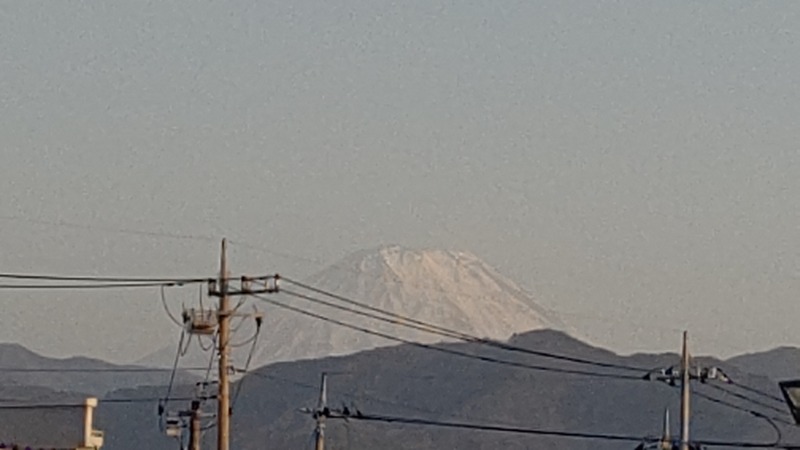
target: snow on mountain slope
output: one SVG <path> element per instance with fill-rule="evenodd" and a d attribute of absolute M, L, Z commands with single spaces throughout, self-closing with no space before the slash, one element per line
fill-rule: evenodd
<path fill-rule="evenodd" d="M 504 340 L 519 332 L 548 328 L 564 330 L 564 326 L 554 314 L 537 303 L 531 295 L 471 253 L 439 250 L 410 250 L 395 245 L 374 250 L 355 253 L 304 281 L 308 285 L 365 303 L 375 307 L 480 337 Z M 261 338 L 252 365 L 261 365 L 274 362 L 345 354 L 398 343 L 378 336 L 374 336 L 308 317 L 267 304 L 258 304 L 259 309 L 265 312 Z M 405 339 L 427 343 L 446 341 L 443 337 L 358 316 L 304 300 L 284 293 L 271 295 L 275 300 L 334 319 Z M 160 365 L 171 364 L 175 349 L 163 349 L 158 357 L 154 355 L 140 362 Z M 283 282 L 282 290 L 310 295 L 333 303 L 337 301 Z M 246 359 L 246 348 L 234 352 L 235 365 L 242 367 Z"/>
<path fill-rule="evenodd" d="M 517 332 L 546 328 L 564 328 L 555 315 L 536 303 L 532 297 L 473 254 L 438 250 L 411 250 L 393 246 L 372 251 L 365 251 L 354 254 L 306 280 L 306 284 L 386 310 L 473 335 L 496 339 L 506 339 Z M 265 337 L 257 361 L 298 359 L 343 354 L 396 343 L 380 337 L 372 336 L 266 305 Z M 444 341 L 441 336 L 357 316 L 283 294 L 275 297 L 280 301 L 336 319 L 410 340 L 429 343 Z M 283 288 L 295 292 L 302 290 L 284 282 Z"/>

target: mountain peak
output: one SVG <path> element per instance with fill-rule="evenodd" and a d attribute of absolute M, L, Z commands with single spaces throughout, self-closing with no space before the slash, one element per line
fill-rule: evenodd
<path fill-rule="evenodd" d="M 374 274 L 379 277 L 390 278 L 407 281 L 411 278 L 423 277 L 427 278 L 438 277 L 450 278 L 459 267 L 480 262 L 476 255 L 466 252 L 459 252 L 436 249 L 412 249 L 396 245 L 390 245 L 371 250 L 362 251 L 351 254 L 324 272 L 329 272 L 331 268 L 338 270 L 352 271 L 352 273 Z"/>
<path fill-rule="evenodd" d="M 421 319 L 430 323 L 482 338 L 507 339 L 514 333 L 546 328 L 564 328 L 552 312 L 537 303 L 532 295 L 528 293 L 471 252 L 436 249 L 412 249 L 398 245 L 388 245 L 354 253 L 308 279 L 306 283 L 323 290 L 356 300 L 395 314 Z M 297 352 L 304 358 L 348 353 L 396 343 L 325 323 L 319 323 L 305 318 L 279 314 L 275 311 L 276 327 L 281 328 L 290 324 L 293 330 L 303 329 L 302 335 L 293 332 L 295 342 L 283 346 L 277 352 L 286 354 L 284 359 L 295 359 Z M 407 340 L 429 343 L 447 340 L 439 336 L 361 317 L 313 304 L 302 305 L 332 318 L 372 329 Z"/>
<path fill-rule="evenodd" d="M 481 338 L 506 340 L 516 333 L 550 328 L 563 329 L 563 325 L 553 313 L 537 303 L 534 297 L 471 252 L 436 249 L 412 249 L 397 245 L 387 245 L 354 253 L 303 281 L 319 290 L 357 301 L 390 313 L 422 320 L 428 323 Z M 408 341 L 435 343 L 449 340 L 441 336 L 356 314 L 283 293 L 275 296 L 278 301 L 323 317 L 399 338 L 391 340 L 270 306 L 264 306 L 263 336 L 254 360 L 258 364 L 347 354 Z M 148 358 L 148 362 L 163 366 L 171 364 L 175 349 L 163 349 L 158 362 Z M 289 289 L 331 303 L 340 303 L 334 298 L 329 298 L 318 292 L 306 292 L 295 286 Z"/>
<path fill-rule="evenodd" d="M 459 299 L 481 299 L 485 302 L 511 296 L 536 312 L 551 328 L 562 328 L 563 324 L 553 313 L 537 303 L 531 294 L 503 275 L 472 252 L 438 249 L 413 249 L 397 245 L 389 245 L 370 250 L 365 250 L 351 254 L 332 266 L 311 277 L 310 281 L 344 290 L 353 289 L 355 286 L 343 286 L 356 278 L 360 279 L 364 282 L 383 283 L 387 286 L 401 287 L 407 293 L 426 294 L 437 293 L 451 301 Z M 529 331 L 529 329 L 521 329 L 516 331 Z M 510 337 L 510 330 L 504 338 Z"/>

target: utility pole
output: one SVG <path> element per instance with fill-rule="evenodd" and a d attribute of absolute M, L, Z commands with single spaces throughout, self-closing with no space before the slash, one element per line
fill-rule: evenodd
<path fill-rule="evenodd" d="M 201 428 L 201 424 L 200 401 L 194 400 L 191 404 L 190 431 L 190 450 L 200 450 L 201 446 L 201 439 L 202 435 Z"/>
<path fill-rule="evenodd" d="M 210 336 L 216 332 L 218 359 L 217 424 L 217 450 L 229 450 L 230 440 L 230 417 L 231 413 L 230 394 L 230 376 L 234 370 L 230 361 L 231 328 L 230 324 L 232 316 L 253 316 L 256 320 L 256 327 L 260 328 L 262 321 L 262 316 L 259 312 L 243 314 L 238 313 L 230 307 L 230 296 L 237 296 L 263 294 L 278 292 L 278 275 L 270 276 L 248 277 L 244 276 L 240 278 L 240 285 L 238 289 L 230 290 L 230 276 L 227 264 L 227 240 L 223 239 L 221 243 L 221 249 L 219 275 L 218 279 L 209 281 L 208 292 L 209 296 L 218 297 L 219 301 L 216 312 L 203 310 L 202 303 L 200 310 L 192 309 L 184 312 L 186 330 L 191 334 Z M 254 281 L 263 284 L 263 288 L 254 289 L 250 286 Z"/>
<path fill-rule="evenodd" d="M 322 376 L 320 390 L 320 395 L 317 410 L 315 414 L 316 422 L 316 428 L 315 432 L 316 436 L 316 443 L 315 450 L 324 450 L 324 438 L 325 420 L 328 414 L 327 399 L 327 374 L 323 372 Z"/>
<path fill-rule="evenodd" d="M 179 444 L 179 449 L 196 450 L 200 450 L 202 434 L 201 421 L 204 415 L 201 410 L 201 399 L 192 400 L 190 409 L 169 413 L 166 418 L 166 424 L 165 429 L 167 436 L 176 438 Z M 189 442 L 188 447 L 184 447 L 184 429 L 189 428 Z"/>
<path fill-rule="evenodd" d="M 680 374 L 681 376 L 681 427 L 680 450 L 690 450 L 689 444 L 690 434 L 689 436 L 690 426 L 690 359 L 688 349 L 688 333 L 684 330 L 683 335 L 681 366 Z"/>
<path fill-rule="evenodd" d="M 226 255 L 227 241 L 223 239 L 221 245 L 220 270 L 217 292 L 215 294 L 219 297 L 218 320 L 218 350 L 219 354 L 218 375 L 219 382 L 217 423 L 218 427 L 218 450 L 229 450 L 230 434 L 230 398 L 229 375 L 229 350 L 228 346 L 230 339 L 230 309 L 228 293 L 228 272 Z"/>
<path fill-rule="evenodd" d="M 690 402 L 691 389 L 690 383 L 694 380 L 704 383 L 711 381 L 726 383 L 731 383 L 730 379 L 719 367 L 698 367 L 692 368 L 690 353 L 688 349 L 688 332 L 683 332 L 681 359 L 679 368 L 671 367 L 655 370 L 647 374 L 643 379 L 663 381 L 673 387 L 680 385 L 681 391 L 680 414 L 680 422 L 681 426 L 679 444 L 678 449 L 683 450 L 696 450 L 700 447 L 690 444 L 690 419 L 691 415 Z M 668 425 L 668 416 L 665 416 L 665 437 L 667 437 Z M 662 439 L 662 446 L 667 439 Z"/>

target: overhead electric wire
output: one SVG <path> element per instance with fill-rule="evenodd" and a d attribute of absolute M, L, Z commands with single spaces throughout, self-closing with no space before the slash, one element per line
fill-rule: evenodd
<path fill-rule="evenodd" d="M 166 298 L 165 290 L 166 286 L 160 286 L 160 295 L 163 307 L 170 320 L 178 326 L 183 328 L 184 324 L 174 316 L 170 310 L 167 303 Z"/>
<path fill-rule="evenodd" d="M 513 352 L 517 352 L 559 360 L 602 367 L 651 373 L 652 369 L 627 365 L 608 363 L 525 348 L 490 339 L 481 338 L 392 312 L 334 293 L 282 276 L 280 279 L 296 286 L 340 301 L 399 320 L 391 319 L 340 305 L 333 304 L 320 299 L 289 291 L 283 288 L 281 292 L 302 298 L 306 300 L 366 317 L 446 337 L 450 337 L 471 343 L 478 343 Z M 747 385 L 732 381 L 730 384 L 750 392 L 783 404 L 783 399 Z M 748 399 L 753 403 L 768 407 L 756 400 Z M 772 410 L 778 410 L 772 406 Z"/>
<path fill-rule="evenodd" d="M 660 438 L 629 435 L 553 430 L 461 422 L 392 416 L 363 414 L 357 411 L 356 414 L 345 415 L 334 415 L 328 418 L 365 421 L 462 429 L 478 431 L 485 431 L 544 436 L 579 439 L 634 442 L 657 442 Z M 788 444 L 733 441 L 695 440 L 691 443 L 715 447 L 766 448 L 792 448 Z M 4 405 L 0 405 L 0 410 L 20 410 L 82 408 L 84 403 L 39 403 Z M 135 397 L 128 398 L 100 399 L 100 403 L 120 404 L 133 403 L 146 403 L 161 400 L 158 398 Z M 188 401 L 194 398 L 173 398 L 174 401 Z M 257 374 L 266 378 L 276 378 L 267 377 L 262 374 Z M 316 388 L 308 385 L 310 389 Z"/>
<path fill-rule="evenodd" d="M 0 284 L 0 289 L 13 290 L 72 290 L 111 289 L 134 288 L 159 287 L 163 286 L 167 287 L 182 286 L 182 282 L 169 281 L 171 282 L 131 282 L 80 284 Z"/>
<path fill-rule="evenodd" d="M 369 395 L 361 393 L 357 394 L 352 392 L 340 392 L 336 391 L 336 396 L 345 398 L 350 401 L 351 407 L 356 409 L 356 401 L 367 403 L 374 403 L 417 412 L 436 415 L 445 414 L 441 411 L 437 411 L 413 405 L 394 402 Z M 319 386 L 273 375 L 262 373 L 255 371 L 244 371 L 240 369 L 234 369 L 240 373 L 268 380 L 291 385 L 304 389 L 315 392 L 319 390 Z M 448 415 L 466 420 L 473 420 L 469 418 L 455 414 L 451 411 L 447 411 Z"/>
<path fill-rule="evenodd" d="M 727 395 L 730 395 L 736 398 L 753 404 L 754 405 L 767 409 L 771 411 L 781 413 L 781 414 L 788 413 L 785 409 L 778 408 L 774 406 L 760 401 L 739 393 L 726 389 L 722 386 L 713 383 L 709 383 L 705 385 L 718 391 L 722 392 Z"/>
<path fill-rule="evenodd" d="M 35 368 L 13 367 L 0 367 L 0 373 L 146 373 L 169 372 L 173 369 L 167 368 L 131 367 L 90 368 Z M 184 367 L 179 370 L 188 371 L 205 371 L 206 367 Z"/>
<path fill-rule="evenodd" d="M 211 341 L 210 345 L 206 346 L 203 343 L 202 337 L 198 337 L 198 344 L 201 350 L 205 352 L 211 351 L 214 350 L 214 349 L 216 345 L 216 341 L 214 340 Z"/>
<path fill-rule="evenodd" d="M 403 417 L 380 415 L 369 415 L 357 413 L 344 416 L 338 416 L 334 415 L 328 418 L 376 422 L 440 427 L 481 431 L 487 431 L 507 433 L 582 439 L 631 442 L 656 442 L 658 438 L 621 434 L 612 434 L 566 431 L 539 429 L 498 425 L 482 424 Z"/>
<path fill-rule="evenodd" d="M 285 304 L 269 298 L 254 294 L 255 298 L 283 309 L 289 310 L 300 314 L 357 331 L 394 341 L 425 349 L 462 357 L 470 359 L 512 367 L 549 372 L 567 374 L 613 379 L 642 381 L 644 379 L 638 376 L 606 373 L 595 372 L 573 369 L 567 369 L 536 365 L 500 359 L 481 355 L 476 355 L 444 347 L 425 344 L 354 325 Z"/>
<path fill-rule="evenodd" d="M 232 343 L 228 346 L 233 349 L 240 348 L 252 343 L 256 340 L 257 340 L 258 336 L 259 335 L 255 334 L 254 335 L 247 339 L 241 342 L 236 343 Z"/>
<path fill-rule="evenodd" d="M 214 242 L 218 242 L 219 238 L 203 235 L 195 235 L 142 230 L 85 224 L 60 220 L 54 221 L 38 219 L 34 219 L 17 216 L 0 216 L 0 220 L 20 222 L 50 226 L 89 230 L 90 231 L 103 231 L 113 233 L 136 235 L 154 237 L 165 237 L 175 239 L 198 240 Z"/>
<path fill-rule="evenodd" d="M 319 390 L 319 386 L 311 384 L 299 382 L 298 381 L 269 374 L 266 374 L 258 372 L 235 368 L 234 370 L 238 373 L 245 375 L 253 376 L 264 379 L 281 382 L 293 385 L 298 387 L 315 391 Z"/>
<path fill-rule="evenodd" d="M 183 343 L 186 335 L 185 331 L 182 331 L 179 340 L 173 366 L 168 385 L 166 394 L 164 398 L 163 404 L 160 404 L 159 412 L 161 412 L 163 407 L 165 410 L 169 402 L 175 379 L 180 358 L 184 354 Z"/>
<path fill-rule="evenodd" d="M 558 438 L 643 443 L 659 442 L 661 438 L 645 436 L 639 436 L 624 434 L 613 434 L 528 428 L 498 425 L 436 420 L 380 415 L 366 415 L 356 411 L 356 414 L 342 415 L 332 415 L 328 418 L 362 421 L 424 426 L 468 430 L 554 437 Z M 713 447 L 740 448 L 783 448 L 787 446 L 774 442 L 765 443 L 761 442 L 729 441 L 714 440 L 692 440 L 691 444 Z"/>
<path fill-rule="evenodd" d="M 261 325 L 259 321 L 254 337 L 252 339 L 252 345 L 249 351 L 244 368 L 245 373 L 248 371 L 252 361 L 258 341 L 259 335 L 260 337 Z M 231 409 L 233 409 L 236 404 L 243 387 L 246 378 L 242 378 L 237 385 L 235 393 L 231 402 Z"/>
<path fill-rule="evenodd" d="M 47 281 L 64 281 L 87 282 L 119 282 L 142 283 L 174 283 L 189 284 L 206 283 L 214 280 L 209 278 L 189 277 L 191 278 L 181 277 L 170 278 L 156 277 L 118 277 L 96 276 L 68 276 L 60 275 L 38 274 L 0 273 L 0 279 L 34 280 Z"/>
<path fill-rule="evenodd" d="M 409 317 L 379 308 L 300 282 L 281 276 L 280 279 L 301 288 L 380 314 L 397 319 L 398 321 L 388 319 L 336 305 L 311 297 L 289 292 L 282 288 L 280 291 L 292 295 L 301 296 L 307 300 L 316 302 L 364 316 L 446 337 L 454 338 L 466 342 L 482 344 L 508 351 L 522 353 L 547 358 L 599 367 L 641 372 L 650 372 L 651 368 L 637 367 L 619 364 L 609 363 L 525 348 L 494 340 L 479 337 Z"/>
<path fill-rule="evenodd" d="M 156 231 L 93 225 L 59 220 L 55 221 L 28 218 L 17 216 L 0 216 L 0 220 L 35 224 L 53 227 L 59 227 L 119 234 L 123 234 L 147 237 L 164 238 L 168 238 L 178 240 L 190 240 L 210 242 L 219 242 L 221 237 L 199 234 L 176 233 Z M 319 259 L 306 257 L 278 251 L 272 249 L 264 246 L 260 246 L 246 241 L 234 240 L 228 239 L 229 244 L 273 255 L 287 259 L 308 262 L 318 265 L 324 265 L 326 261 Z"/>
<path fill-rule="evenodd" d="M 741 389 L 749 392 L 777 402 L 782 404 L 786 403 L 784 399 L 780 397 L 766 392 L 760 389 L 739 383 L 732 379 L 731 384 Z"/>
<path fill-rule="evenodd" d="M 716 398 L 705 393 L 694 390 L 692 395 L 703 399 L 707 401 L 721 405 L 737 411 L 759 417 L 765 417 L 777 422 L 787 425 L 794 425 L 794 423 L 779 417 L 769 416 L 747 408 L 742 407 L 733 403 L 720 399 Z"/>
<path fill-rule="evenodd" d="M 443 335 L 440 333 L 436 333 L 419 326 L 411 324 L 403 324 L 391 319 L 383 318 L 379 316 L 339 305 L 334 304 L 329 302 L 305 295 L 282 289 L 281 293 L 289 295 L 312 302 L 353 313 L 359 315 L 372 318 L 393 324 L 400 324 L 415 329 L 423 331 L 428 331 L 438 335 Z M 572 357 L 564 356 L 556 359 L 567 360 L 571 362 L 576 362 Z M 642 377 L 632 376 L 625 376 L 625 378 L 635 379 L 639 380 L 643 379 Z M 534 350 L 533 352 L 538 355 L 540 353 Z M 614 374 L 605 374 L 604 375 L 610 376 Z M 479 342 L 470 340 L 469 342 Z M 605 369 L 610 367 L 604 366 Z"/>
<path fill-rule="evenodd" d="M 697 392 L 693 392 L 694 395 L 707 401 L 721 405 L 750 415 L 758 418 L 765 419 L 776 432 L 776 439 L 769 445 L 746 445 L 741 447 L 775 448 L 782 448 L 785 446 L 778 445 L 782 439 L 782 432 L 776 423 L 780 423 L 786 425 L 795 426 L 792 422 L 745 408 L 740 407 L 732 403 L 719 399 L 713 397 L 703 393 Z"/>
<path fill-rule="evenodd" d="M 42 409 L 61 409 L 74 408 L 85 407 L 85 404 L 79 403 L 31 403 L 29 404 L 6 404 L 0 405 L 0 410 L 19 410 Z"/>
<path fill-rule="evenodd" d="M 210 379 L 211 372 L 213 367 L 213 364 L 216 359 L 216 347 L 218 335 L 218 329 L 214 334 L 212 338 L 212 343 L 210 355 L 209 360 L 207 367 L 204 369 L 206 372 L 204 379 L 204 383 L 208 383 Z"/>
<path fill-rule="evenodd" d="M 69 403 L 42 403 L 33 402 L 29 403 L 0 404 L 0 410 L 20 410 L 43 409 L 56 409 L 79 408 L 85 407 L 85 403 L 81 402 Z M 131 398 L 122 398 L 100 399 L 97 401 L 101 404 L 122 404 L 145 403 L 157 402 L 164 399 L 155 397 L 135 397 Z M 195 399 L 192 397 L 174 397 L 169 400 L 176 401 L 189 401 Z"/>
<path fill-rule="evenodd" d="M 160 397 L 147 397 L 145 398 L 122 398 L 100 399 L 99 402 L 107 404 L 110 403 L 121 403 L 125 404 L 130 403 L 143 403 L 158 402 L 164 399 Z M 171 401 L 188 401 L 195 400 L 195 397 L 172 397 L 168 399 Z"/>

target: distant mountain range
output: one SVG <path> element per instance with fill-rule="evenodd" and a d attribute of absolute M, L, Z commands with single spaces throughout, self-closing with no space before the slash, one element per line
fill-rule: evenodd
<path fill-rule="evenodd" d="M 147 367 L 132 365 L 117 365 L 90 358 L 78 357 L 59 359 L 43 357 L 17 344 L 0 344 L 0 375 L 2 379 L 0 386 L 37 386 L 44 387 L 53 392 L 83 393 L 88 395 L 101 396 L 112 390 L 129 387 L 165 384 L 172 372 L 167 370 L 154 371 Z M 192 382 L 196 377 L 184 371 L 179 371 L 176 375 L 178 382 Z M 23 398 L 29 398 L 26 391 L 16 390 L 17 393 L 24 392 Z"/>
<path fill-rule="evenodd" d="M 329 404 L 353 406 L 366 413 L 542 429 L 654 436 L 660 432 L 661 417 L 666 407 L 677 417 L 678 391 L 660 382 L 575 375 L 510 367 L 408 345 L 373 349 L 346 356 L 278 363 L 255 370 L 241 381 L 241 391 L 234 405 L 234 448 L 246 450 L 260 448 L 284 449 L 308 448 L 312 419 L 297 412 L 297 408 L 315 405 L 320 374 L 329 371 Z M 439 449 L 443 448 L 508 449 L 544 448 L 573 450 L 634 448 L 633 444 L 432 428 L 406 425 L 354 422 L 330 422 L 328 429 L 329 449 Z M 172 449 L 177 444 L 159 431 L 155 403 L 102 403 L 97 412 L 97 427 L 106 432 L 107 449 Z M 747 413 L 694 396 L 692 432 L 697 439 L 768 441 L 774 437 L 769 424 Z M 606 350 L 592 347 L 561 332 L 542 330 L 515 335 L 510 342 L 515 346 L 613 364 L 655 368 L 677 364 L 678 356 L 670 354 L 620 356 Z M 701 395 L 708 396 L 785 421 L 792 420 L 782 402 L 727 385 L 695 384 L 693 389 Z M 562 369 L 576 369 L 603 374 L 642 375 L 636 372 L 595 367 L 495 349 L 476 344 L 436 344 L 450 351 Z M 742 357 L 725 361 L 698 357 L 698 363 L 723 367 L 737 383 L 756 388 L 770 396 L 780 397 L 775 379 L 745 372 Z M 48 380 L 34 379 L 2 383 L 2 396 L 28 398 L 34 391 L 41 399 L 80 399 L 80 395 L 61 393 L 28 385 Z M 106 398 L 157 398 L 165 394 L 163 374 L 156 385 L 122 389 L 109 393 Z M 37 367 L 65 367 L 63 361 L 27 355 L 28 360 L 2 361 L 6 366 L 35 363 Z M 786 442 L 800 442 L 796 429 L 780 422 Z M 14 423 L 21 415 L 3 414 L 5 427 L 31 426 L 27 423 Z M 749 355 L 745 358 L 769 364 L 771 352 Z M 191 386 L 183 384 L 174 390 L 176 395 L 190 394 Z M 212 449 L 214 436 L 212 429 L 205 435 L 205 446 Z M 84 375 L 62 374 L 61 382 Z M 187 406 L 173 401 L 170 410 Z M 216 405 L 208 404 L 206 409 L 212 413 Z M 677 433 L 677 423 L 673 421 L 673 434 Z"/>
<path fill-rule="evenodd" d="M 780 347 L 768 351 L 746 354 L 734 357 L 727 361 L 729 364 L 749 373 L 761 375 L 775 379 L 800 379 L 800 349 L 793 347 Z"/>
<path fill-rule="evenodd" d="M 513 368 L 402 344 L 340 357 L 280 363 L 261 368 L 244 378 L 242 392 L 234 408 L 234 448 L 246 450 L 266 448 L 279 449 L 311 448 L 309 438 L 313 425 L 310 418 L 298 413 L 297 408 L 315 405 L 321 371 L 330 372 L 329 399 L 331 406 L 349 405 L 367 413 L 542 429 L 645 436 L 658 436 L 665 407 L 678 418 L 679 390 L 657 381 L 595 377 Z M 328 423 L 328 449 L 440 449 L 444 448 L 503 449 L 544 448 L 578 450 L 635 448 L 635 443 L 582 440 L 351 421 Z M 696 395 L 693 400 L 693 437 L 708 440 L 769 442 L 775 435 L 768 423 L 745 412 L 712 402 Z M 676 364 L 679 356 L 670 354 L 621 356 L 583 343 L 561 332 L 543 330 L 516 335 L 510 342 L 516 346 L 578 357 L 605 363 L 657 368 Z M 144 448 L 167 449 L 176 443 L 160 435 L 154 424 L 155 416 L 151 405 L 105 405 L 100 420 L 114 449 Z M 792 420 L 782 402 L 740 390 L 732 385 L 697 384 L 692 387 L 697 393 L 747 409 L 755 410 L 783 421 Z M 486 348 L 477 344 L 436 344 L 444 349 L 556 368 L 587 370 L 591 372 L 638 375 L 642 373 L 606 369 Z M 727 362 L 703 357 L 701 363 L 722 366 L 737 383 L 751 386 L 771 396 L 780 397 L 775 380 L 759 375 L 749 374 Z M 799 442 L 800 436 L 793 427 L 780 423 L 786 441 Z M 114 395 L 153 395 L 151 389 L 138 389 Z M 744 400 L 729 392 L 756 399 L 760 404 Z M 208 433 L 206 445 L 213 447 L 213 433 Z M 678 433 L 677 420 L 673 420 L 673 436 Z"/>
<path fill-rule="evenodd" d="M 566 330 L 565 326 L 556 314 L 538 303 L 535 297 L 471 253 L 440 250 L 413 250 L 397 246 L 388 246 L 353 254 L 304 281 L 317 288 L 359 301 L 392 313 L 423 319 L 427 322 L 479 337 L 498 339 L 507 339 L 514 333 L 546 328 Z M 276 362 L 340 355 L 398 343 L 379 337 L 369 335 L 263 304 L 258 307 L 265 312 L 263 334 L 253 359 L 255 366 Z M 273 296 L 276 300 L 332 318 L 418 342 L 432 343 L 448 340 L 439 336 L 417 330 L 413 330 L 356 316 L 290 296 L 279 294 Z M 175 347 L 165 347 L 135 363 L 160 367 L 171 367 L 175 356 Z M 193 346 L 184 359 L 186 365 L 201 365 L 208 363 L 208 354 L 201 351 L 199 346 Z M 244 364 L 249 350 L 246 346 L 234 351 L 234 359 L 240 366 Z M 329 299 L 284 282 L 285 290 L 305 293 L 330 301 Z M 247 323 L 240 334 L 246 335 L 254 330 Z"/>

